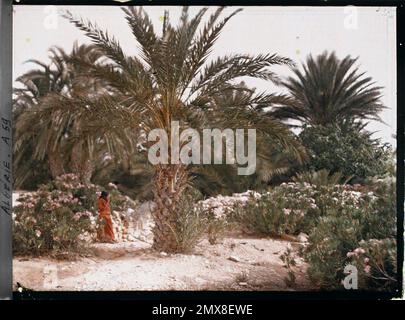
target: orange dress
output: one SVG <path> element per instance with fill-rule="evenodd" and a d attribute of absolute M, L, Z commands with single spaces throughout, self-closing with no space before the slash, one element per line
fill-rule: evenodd
<path fill-rule="evenodd" d="M 103 231 L 104 235 L 104 238 L 106 238 L 106 240 L 113 241 L 115 240 L 111 215 L 110 209 L 109 202 L 102 198 L 98 198 L 98 207 L 99 215 L 100 219 L 104 221 Z"/>

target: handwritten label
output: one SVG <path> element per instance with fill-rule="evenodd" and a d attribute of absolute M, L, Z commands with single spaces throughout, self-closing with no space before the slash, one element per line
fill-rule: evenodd
<path fill-rule="evenodd" d="M 11 138 L 12 131 L 11 120 L 5 118 L 1 118 L 1 147 L 2 153 L 6 154 L 6 160 L 2 160 L 1 165 L 1 176 L 0 178 L 2 199 L 0 205 L 0 209 L 2 214 L 11 215 L 12 202 L 11 177 Z"/>

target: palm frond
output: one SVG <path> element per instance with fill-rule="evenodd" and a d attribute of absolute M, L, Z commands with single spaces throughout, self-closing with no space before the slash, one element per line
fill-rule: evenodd
<path fill-rule="evenodd" d="M 276 107 L 272 114 L 277 118 L 283 120 L 297 120 L 303 123 L 315 125 L 325 125 L 329 123 L 339 123 L 343 121 L 352 119 L 381 121 L 379 114 L 385 107 L 381 102 L 381 87 L 375 85 L 371 77 L 364 77 L 365 73 L 360 73 L 355 65 L 358 59 L 347 56 L 343 60 L 339 60 L 334 53 L 326 52 L 314 58 L 310 55 L 301 69 L 293 68 L 295 77 L 290 77 L 282 84 L 287 88 L 292 99 L 283 105 Z"/>

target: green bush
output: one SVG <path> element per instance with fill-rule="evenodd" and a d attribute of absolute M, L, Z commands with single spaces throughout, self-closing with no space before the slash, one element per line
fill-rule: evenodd
<path fill-rule="evenodd" d="M 359 230 L 361 227 L 358 217 L 366 212 L 364 209 L 343 208 L 328 211 L 328 215 L 320 218 L 318 224 L 310 234 L 308 239 L 309 243 L 302 253 L 309 266 L 307 271 L 310 281 L 321 289 L 334 289 L 343 288 L 341 282 L 345 276 L 343 271 L 346 264 L 346 253 L 356 247 L 361 238 Z"/>
<path fill-rule="evenodd" d="M 207 230 L 207 218 L 201 206 L 196 205 L 196 199 L 194 194 L 186 193 L 180 199 L 176 216 L 175 224 L 170 226 L 176 242 L 176 252 L 181 253 L 190 253 L 201 240 Z"/>
<path fill-rule="evenodd" d="M 227 220 L 228 219 L 223 219 L 215 217 L 212 213 L 208 213 L 204 212 L 205 217 L 206 215 L 207 223 L 207 232 L 208 240 L 211 245 L 217 244 L 223 237 L 225 233 L 225 232 L 230 226 Z"/>
<path fill-rule="evenodd" d="M 344 177 L 353 177 L 353 181 L 358 182 L 362 182 L 365 178 L 375 176 L 384 176 L 389 172 L 389 168 L 392 161 L 392 151 L 389 144 L 382 144 L 377 140 L 371 139 L 369 133 L 350 126 L 340 127 L 336 125 L 318 126 L 315 127 L 305 126 L 299 135 L 301 142 L 308 152 L 309 160 L 304 169 L 310 171 L 315 171 L 323 169 L 327 169 L 332 173 L 341 172 Z"/>

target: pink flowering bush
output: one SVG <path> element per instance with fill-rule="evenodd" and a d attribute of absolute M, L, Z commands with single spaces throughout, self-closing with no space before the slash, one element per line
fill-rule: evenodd
<path fill-rule="evenodd" d="M 378 290 L 387 289 L 391 291 L 397 287 L 397 253 L 396 248 L 397 246 L 395 238 L 389 238 L 385 239 L 375 239 L 363 240 L 359 242 L 359 247 L 347 253 L 347 257 L 351 260 L 351 264 L 357 267 L 359 279 L 359 287 L 368 288 L 373 288 Z"/>
<path fill-rule="evenodd" d="M 234 206 L 227 209 L 228 215 L 231 219 L 237 222 L 246 229 L 254 232 L 272 235 L 292 234 L 293 235 L 301 232 L 308 233 L 317 225 L 319 218 L 327 215 L 330 210 L 355 209 L 371 200 L 376 198 L 375 194 L 371 191 L 360 185 L 314 185 L 304 182 L 292 182 L 288 183 L 283 183 L 279 186 L 272 188 L 266 193 L 257 195 L 252 193 L 248 201 L 237 201 Z"/>
<path fill-rule="evenodd" d="M 229 214 L 229 219 L 240 225 L 244 231 L 274 236 L 279 236 L 285 234 L 295 234 L 306 231 L 313 220 L 312 217 L 317 215 L 318 209 L 315 198 L 316 192 L 315 188 L 308 184 L 285 183 L 263 194 L 259 197 L 251 195 L 249 201 L 236 203 L 236 204 Z"/>
<path fill-rule="evenodd" d="M 326 204 L 322 197 L 324 190 L 320 190 L 317 186 L 306 183 L 299 183 L 291 182 L 289 183 L 283 183 L 279 186 L 273 188 L 263 194 L 251 194 L 249 201 L 243 202 L 238 202 L 230 212 L 229 218 L 237 223 L 246 231 L 274 236 L 280 236 L 285 234 L 296 235 L 302 232 L 307 233 L 314 226 L 317 218 L 321 215 Z"/>
<path fill-rule="evenodd" d="M 79 236 L 86 235 L 90 236 L 94 232 L 96 225 L 96 216 L 94 211 L 86 210 L 78 198 L 69 193 L 58 190 L 54 190 L 51 192 L 40 190 L 34 193 L 23 196 L 18 200 L 22 203 L 14 208 L 14 215 L 13 246 L 15 254 L 20 254 L 39 255 L 49 253 L 62 254 L 66 252 L 76 252 L 83 248 L 84 241 Z"/>
<path fill-rule="evenodd" d="M 87 244 L 95 239 L 99 224 L 97 208 L 97 200 L 102 187 L 92 184 L 83 185 L 75 174 L 65 174 L 46 184 L 39 187 L 38 191 L 24 194 L 18 200 L 19 204 L 13 208 L 13 247 L 16 254 L 40 255 L 45 254 L 63 255 L 81 251 Z M 121 212 L 134 205 L 133 201 L 122 195 L 112 186 L 111 195 L 112 211 L 117 209 Z"/>
<path fill-rule="evenodd" d="M 345 276 L 344 271 L 345 266 L 350 263 L 358 266 L 360 280 L 359 289 L 368 290 L 389 290 L 396 286 L 396 248 L 395 244 L 396 232 L 396 216 L 395 181 L 375 181 L 370 186 L 352 185 L 312 185 L 304 182 L 294 183 L 284 183 L 259 196 L 250 196 L 248 201 L 236 203 L 233 208 L 228 208 L 227 215 L 230 220 L 234 221 L 245 231 L 273 236 L 292 235 L 297 235 L 302 232 L 308 234 L 308 238 L 301 247 L 300 254 L 308 264 L 307 273 L 312 283 L 320 289 L 344 289 L 342 282 Z"/>
<path fill-rule="evenodd" d="M 309 232 L 308 244 L 302 248 L 301 254 L 309 265 L 307 270 L 310 280 L 321 289 L 344 289 L 342 282 L 345 277 L 344 268 L 347 264 L 357 265 L 359 274 L 362 280 L 359 284 L 359 290 L 365 290 L 376 289 L 381 290 L 390 289 L 396 284 L 391 281 L 395 278 L 396 270 L 396 250 L 395 246 L 396 230 L 395 183 L 388 183 L 380 182 L 375 185 L 361 191 L 345 190 L 340 195 L 334 206 L 330 203 L 324 208 L 325 212 L 317 220 L 316 226 Z M 385 270 L 383 276 L 378 269 Z M 373 243 L 378 243 L 378 246 L 372 246 Z M 338 196 L 331 192 L 332 197 Z M 357 257 L 362 257 L 360 261 Z"/>

